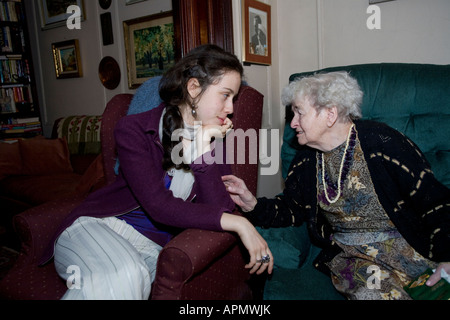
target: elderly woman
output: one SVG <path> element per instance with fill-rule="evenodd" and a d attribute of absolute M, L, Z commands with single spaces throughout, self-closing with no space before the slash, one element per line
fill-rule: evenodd
<path fill-rule="evenodd" d="M 307 222 L 313 240 L 324 249 L 316 262 L 317 267 L 330 273 L 334 286 L 349 299 L 411 299 L 403 287 L 427 269 L 439 269 L 427 284 L 432 285 L 439 279 L 441 270 L 450 271 L 450 263 L 438 263 L 450 260 L 450 190 L 437 181 L 423 155 L 414 143 L 402 134 L 382 123 L 358 120 L 361 116 L 360 106 L 363 96 L 356 80 L 343 71 L 298 79 L 285 88 L 282 96 L 284 104 L 291 105 L 294 115 L 291 126 L 296 131 L 299 144 L 305 146 L 298 151 L 291 165 L 283 194 L 271 199 L 262 198 L 256 199 L 248 190 L 242 180 L 230 175 L 222 178 L 233 198 L 254 224 L 265 227 L 284 227 Z M 379 281 L 374 281 L 373 271 L 378 271 Z"/>

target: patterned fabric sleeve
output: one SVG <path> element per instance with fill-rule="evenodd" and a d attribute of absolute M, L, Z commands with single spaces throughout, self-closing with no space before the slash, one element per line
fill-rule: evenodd
<path fill-rule="evenodd" d="M 253 211 L 246 214 L 251 221 L 256 225 L 266 228 L 271 227 L 278 227 L 299 226 L 305 221 L 308 215 L 308 211 L 316 206 L 307 200 L 311 194 L 315 194 L 315 191 L 306 193 L 302 192 L 303 186 L 310 186 L 315 189 L 315 182 L 310 180 L 313 175 L 305 174 L 311 170 L 316 170 L 315 165 L 315 161 L 312 161 L 312 152 L 298 152 L 294 158 L 285 182 L 285 188 L 283 192 L 272 199 L 263 198 L 259 198 L 256 206 Z"/>

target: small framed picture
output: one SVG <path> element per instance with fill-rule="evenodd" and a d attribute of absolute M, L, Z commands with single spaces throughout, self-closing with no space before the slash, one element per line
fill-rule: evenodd
<path fill-rule="evenodd" d="M 393 1 L 395 0 L 369 0 L 369 4 L 375 4 L 384 2 Z"/>
<path fill-rule="evenodd" d="M 150 78 L 161 75 L 175 64 L 175 47 L 174 30 L 173 13 L 171 11 L 162 13 L 135 19 L 123 22 L 127 64 L 129 88 L 134 90 Z"/>
<path fill-rule="evenodd" d="M 129 5 L 145 1 L 148 1 L 146 0 L 125 0 L 126 5 Z"/>
<path fill-rule="evenodd" d="M 41 13 L 41 25 L 43 30 L 44 30 L 67 25 L 67 20 L 75 16 L 79 17 L 80 21 L 84 21 L 85 17 L 84 8 L 84 4 L 83 0 L 39 0 L 39 4 Z M 74 6 L 74 11 L 68 11 L 70 6 Z"/>
<path fill-rule="evenodd" d="M 52 50 L 54 61 L 56 76 L 57 79 L 73 78 L 82 77 L 82 68 L 78 41 L 78 39 L 71 40 L 55 43 L 52 44 Z"/>
<path fill-rule="evenodd" d="M 272 52 L 271 43 L 271 7 L 264 3 L 254 0 L 243 0 L 243 39 L 244 43 L 243 48 L 243 62 L 267 65 L 271 65 L 271 56 Z"/>

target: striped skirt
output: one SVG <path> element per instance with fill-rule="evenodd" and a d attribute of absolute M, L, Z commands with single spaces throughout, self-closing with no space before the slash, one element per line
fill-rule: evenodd
<path fill-rule="evenodd" d="M 132 226 L 121 220 L 114 217 L 101 219 L 89 217 L 81 217 L 62 233 L 55 246 L 55 264 L 58 274 L 67 282 L 68 290 L 62 299 L 71 300 L 145 300 L 150 297 L 151 285 L 155 277 L 157 260 L 161 247 L 135 230 Z"/>

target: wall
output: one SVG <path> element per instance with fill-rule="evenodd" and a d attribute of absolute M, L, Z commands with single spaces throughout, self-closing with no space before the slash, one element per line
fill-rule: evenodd
<path fill-rule="evenodd" d="M 125 5 L 125 0 L 113 0 L 110 9 L 104 10 L 100 7 L 97 0 L 84 0 L 84 9 L 86 18 L 81 24 L 81 30 L 70 30 L 65 26 L 45 30 L 41 30 L 40 9 L 37 0 L 24 0 L 29 18 L 29 28 L 31 32 L 34 64 L 38 78 L 37 80 L 40 94 L 40 103 L 45 135 L 50 136 L 54 120 L 60 117 L 75 114 L 83 115 L 102 114 L 106 104 L 115 94 L 134 91 L 128 89 L 126 58 L 125 49 L 123 43 L 123 21 L 139 17 L 171 10 L 171 1 L 163 0 L 149 0 L 131 5 Z M 82 61 L 83 77 L 70 79 L 56 79 L 54 69 L 51 48 L 52 43 L 63 41 L 77 38 L 80 43 L 80 54 Z M 99 79 L 98 72 L 99 62 L 106 56 L 111 56 L 116 59 L 120 66 L 121 72 L 121 81 L 117 89 L 111 90 L 104 88 Z M 100 20 L 100 14 L 106 12 L 112 13 L 114 44 L 103 47 Z"/>
<path fill-rule="evenodd" d="M 295 72 L 316 70 L 324 67 L 373 62 L 404 62 L 450 64 L 450 38 L 447 33 L 450 28 L 450 0 L 396 0 L 378 4 L 381 10 L 381 30 L 370 30 L 366 27 L 368 0 L 262 0 L 272 6 L 272 42 L 273 50 L 272 65 L 268 67 L 253 65 L 245 68 L 247 81 L 265 95 L 263 127 L 281 133 L 284 128 L 284 107 L 280 105 L 280 91 L 287 85 L 289 75 Z M 39 27 L 37 0 L 24 0 L 29 6 L 35 54 L 35 64 L 40 66 L 38 72 L 40 76 L 39 87 L 43 93 L 40 97 L 47 134 L 56 117 L 72 114 L 100 114 L 107 101 L 116 93 L 129 92 L 126 77 L 125 51 L 123 41 L 122 21 L 171 9 L 171 0 L 150 0 L 125 7 L 125 0 L 113 0 L 110 10 L 113 17 L 114 45 L 104 47 L 102 43 L 99 15 L 105 11 L 100 8 L 97 1 L 85 0 L 87 18 L 80 31 L 72 31 L 62 28 L 42 31 Z M 79 39 L 85 77 L 78 79 L 55 80 L 51 54 L 51 43 L 75 38 Z M 122 80 L 118 88 L 112 91 L 103 88 L 96 73 L 102 57 L 111 55 L 119 62 L 122 72 Z M 283 183 L 279 173 L 273 176 L 262 176 L 259 181 L 259 196 L 272 196 L 282 190 Z M 240 57 L 242 52 L 241 17 L 241 0 L 233 0 L 235 52 Z"/>
<path fill-rule="evenodd" d="M 280 92 L 288 83 L 289 75 L 297 72 L 318 70 L 326 67 L 365 63 L 390 62 L 450 64 L 450 38 L 448 34 L 450 27 L 450 0 L 396 0 L 377 4 L 381 11 L 381 30 L 371 30 L 367 29 L 367 21 L 372 14 L 367 14 L 368 0 L 266 0 L 272 7 L 272 29 L 274 52 L 273 65 L 265 70 L 260 70 L 265 67 L 252 66 L 246 69 L 252 84 L 265 94 L 267 101 L 265 107 L 265 119 L 271 118 L 271 128 L 283 130 L 284 107 L 280 106 Z M 277 176 L 260 178 L 259 195 L 272 196 L 282 190 L 281 177 Z"/>
<path fill-rule="evenodd" d="M 381 11 L 381 29 L 371 31 L 366 26 L 366 20 L 369 15 L 364 13 L 367 7 L 363 1 L 357 1 L 351 5 L 354 10 L 349 10 L 349 1 L 342 0 L 336 1 L 323 1 L 328 4 L 323 8 L 323 22 L 327 21 L 323 26 L 323 58 L 325 66 L 330 66 L 353 63 L 382 62 L 402 62 L 448 64 L 450 60 L 450 38 L 448 34 L 450 27 L 450 0 L 398 0 L 378 4 Z"/>

